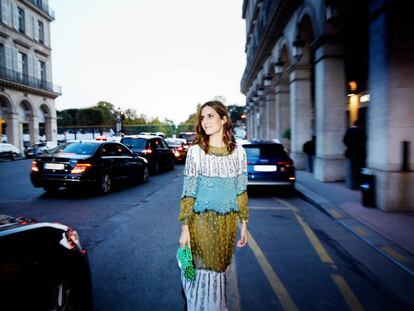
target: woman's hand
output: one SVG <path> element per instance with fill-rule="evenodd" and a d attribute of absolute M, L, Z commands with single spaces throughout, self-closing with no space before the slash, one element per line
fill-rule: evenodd
<path fill-rule="evenodd" d="M 179 241 L 179 243 L 182 249 L 185 249 L 185 246 L 188 245 L 188 246 L 191 250 L 190 239 L 190 235 L 188 225 L 182 225 L 182 229 L 181 234 Z"/>
<path fill-rule="evenodd" d="M 238 242 L 237 243 L 237 247 L 241 248 L 247 245 L 248 236 L 247 227 L 247 223 L 242 223 L 241 228 L 240 234 L 240 238 Z"/>

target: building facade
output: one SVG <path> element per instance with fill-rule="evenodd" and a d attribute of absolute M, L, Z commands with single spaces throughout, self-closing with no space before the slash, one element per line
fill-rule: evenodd
<path fill-rule="evenodd" d="M 57 126 L 56 119 L 55 98 L 61 94 L 61 88 L 52 84 L 50 29 L 50 25 L 54 18 L 54 13 L 48 6 L 48 2 L 44 0 L 0 0 L 0 116 L 2 139 L 18 147 L 23 150 L 25 144 L 34 144 L 42 138 L 48 141 L 57 141 Z M 29 137 L 28 141 L 24 141 L 24 137 Z"/>
<path fill-rule="evenodd" d="M 347 128 L 358 120 L 365 133 L 364 164 L 375 177 L 375 193 L 377 206 L 385 211 L 414 210 L 414 153 L 413 149 L 414 129 L 414 106 L 411 102 L 414 95 L 414 38 L 410 32 L 413 27 L 409 4 L 403 1 L 368 0 L 243 0 L 243 17 L 246 21 L 246 66 L 241 81 L 241 92 L 246 95 L 246 109 L 248 138 L 278 139 L 286 144 L 297 168 L 303 170 L 306 166 L 306 159 L 302 149 L 305 142 L 316 136 L 316 150 L 313 177 L 324 182 L 345 180 L 347 176 L 344 137 Z"/>

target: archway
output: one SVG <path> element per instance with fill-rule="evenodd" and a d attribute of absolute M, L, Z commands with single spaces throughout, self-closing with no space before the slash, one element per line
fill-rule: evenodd
<path fill-rule="evenodd" d="M 34 144 L 37 142 L 37 137 L 38 137 L 36 129 L 37 124 L 33 119 L 34 114 L 33 112 L 33 108 L 31 104 L 28 100 L 23 99 L 17 106 L 17 115 L 19 123 L 19 131 L 18 131 L 20 139 L 19 146 L 22 149 Z"/>

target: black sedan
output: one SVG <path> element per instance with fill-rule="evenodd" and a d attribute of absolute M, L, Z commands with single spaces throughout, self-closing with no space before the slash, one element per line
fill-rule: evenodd
<path fill-rule="evenodd" d="M 248 180 L 248 185 L 255 186 L 287 186 L 294 189 L 295 179 L 295 169 L 293 160 L 290 158 L 282 144 L 273 141 L 253 140 L 243 144 L 247 158 Z"/>
<path fill-rule="evenodd" d="M 165 140 L 169 147 L 173 152 L 175 157 L 176 162 L 183 162 L 185 161 L 188 147 L 187 143 L 185 139 L 175 138 L 166 138 Z"/>
<path fill-rule="evenodd" d="M 81 246 L 77 232 L 64 224 L 39 222 L 29 218 L 15 217 L 0 215 L 0 284 L 1 310 L 92 310 L 92 294 L 91 277 L 87 253 Z"/>
<path fill-rule="evenodd" d="M 175 159 L 174 153 L 171 150 L 166 142 L 162 137 L 149 135 L 130 135 L 122 137 L 121 142 L 129 148 L 136 154 L 140 156 L 145 158 L 148 162 L 149 167 L 152 174 L 158 174 L 162 170 L 170 170 L 174 169 Z"/>
<path fill-rule="evenodd" d="M 149 172 L 147 160 L 135 154 L 124 145 L 116 142 L 96 141 L 78 141 L 76 142 L 70 142 L 59 146 L 47 153 L 40 156 L 32 162 L 31 178 L 32 184 L 36 187 L 42 187 L 47 191 L 57 191 L 60 187 L 79 188 L 84 186 L 94 188 L 102 193 L 107 193 L 111 190 L 113 183 L 128 180 L 147 182 L 149 177 Z"/>

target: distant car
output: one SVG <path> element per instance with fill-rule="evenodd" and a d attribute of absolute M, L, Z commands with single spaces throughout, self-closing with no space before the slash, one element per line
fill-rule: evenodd
<path fill-rule="evenodd" d="M 174 169 L 175 157 L 173 153 L 166 142 L 162 137 L 150 135 L 130 135 L 122 137 L 121 142 L 134 152 L 134 153 L 147 159 L 151 174 L 158 174 L 161 170 L 170 169 Z"/>
<path fill-rule="evenodd" d="M 267 185 L 274 186 L 289 186 L 290 188 L 294 188 L 296 178 L 295 177 L 295 169 L 293 160 L 290 158 L 282 144 L 273 141 L 257 140 L 246 142 L 242 145 L 246 151 L 248 175 L 248 185 L 255 186 L 263 186 Z"/>
<path fill-rule="evenodd" d="M 58 145 L 52 142 L 38 142 L 32 146 L 25 149 L 24 153 L 26 158 L 31 158 L 39 156 L 44 153 L 46 153 L 50 150 L 57 146 Z"/>
<path fill-rule="evenodd" d="M 140 132 L 139 135 L 147 135 L 158 136 L 164 138 L 165 138 L 165 134 L 162 132 Z"/>
<path fill-rule="evenodd" d="M 194 140 L 196 137 L 196 133 L 194 132 L 181 132 L 178 134 L 178 138 L 181 138 L 186 140 L 188 144 L 191 144 Z"/>
<path fill-rule="evenodd" d="M 0 143 L 0 158 L 5 159 L 9 159 L 13 161 L 20 156 L 20 152 L 18 148 L 11 144 L 5 143 Z"/>
<path fill-rule="evenodd" d="M 92 295 L 91 276 L 87 252 L 81 245 L 76 231 L 65 225 L 57 223 L 39 222 L 29 218 L 0 215 L 0 278 L 1 310 L 92 310 Z"/>
<path fill-rule="evenodd" d="M 42 187 L 47 191 L 56 191 L 61 187 L 75 188 L 86 187 L 98 189 L 101 193 L 106 193 L 111 190 L 113 183 L 127 180 L 147 182 L 149 177 L 149 170 L 147 160 L 135 154 L 121 143 L 91 140 L 69 142 L 61 145 L 47 153 L 40 156 L 32 162 L 31 180 L 34 187 Z"/>
<path fill-rule="evenodd" d="M 166 138 L 165 140 L 167 143 L 169 147 L 173 152 L 175 156 L 175 159 L 177 162 L 181 162 L 185 161 L 188 147 L 185 139 L 175 138 Z"/>

